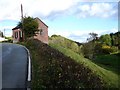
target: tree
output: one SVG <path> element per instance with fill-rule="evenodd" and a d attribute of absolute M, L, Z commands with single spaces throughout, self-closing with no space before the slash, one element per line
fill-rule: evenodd
<path fill-rule="evenodd" d="M 110 34 L 111 38 L 112 46 L 118 46 L 119 50 L 120 48 L 120 32 L 116 32 L 116 33 L 113 34 L 113 33 Z"/>
<path fill-rule="evenodd" d="M 25 39 L 36 35 L 36 33 L 38 30 L 38 24 L 35 20 L 35 19 L 29 16 L 28 17 L 24 17 L 23 20 L 23 24 L 22 21 L 18 23 L 18 27 L 20 27 L 24 33 L 25 37 Z"/>
<path fill-rule="evenodd" d="M 101 43 L 107 45 L 111 46 L 111 38 L 109 34 L 104 34 L 106 35 L 102 35 L 99 40 L 100 40 Z"/>
<path fill-rule="evenodd" d="M 95 55 L 95 51 L 94 53 L 95 49 L 94 51 L 96 43 L 95 40 L 96 42 L 97 38 L 98 34 L 94 33 L 89 33 L 90 37 L 88 38 L 87 39 L 88 42 L 84 44 L 83 45 L 83 50 L 82 48 L 83 52 L 83 53 L 86 58 L 93 59 Z"/>
<path fill-rule="evenodd" d="M 93 59 L 94 55 L 93 57 L 94 54 L 94 51 L 93 42 L 89 41 L 91 42 L 84 43 L 83 46 L 82 51 L 85 58 Z"/>
<path fill-rule="evenodd" d="M 89 32 L 90 38 L 87 39 L 87 41 L 93 41 L 91 40 L 95 41 L 97 38 L 98 34 L 94 33 L 94 32 L 90 33 Z"/>
<path fill-rule="evenodd" d="M 0 31 L 0 37 L 3 37 L 3 32 Z"/>
<path fill-rule="evenodd" d="M 110 33 L 111 40 L 111 44 L 113 47 L 114 43 L 114 34 L 112 33 Z"/>

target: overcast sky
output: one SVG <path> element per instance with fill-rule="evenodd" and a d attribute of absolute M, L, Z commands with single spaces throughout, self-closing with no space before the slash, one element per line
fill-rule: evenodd
<path fill-rule="evenodd" d="M 101 0 L 103 1 L 97 0 L 0 0 L 0 30 L 3 31 L 4 31 L 5 28 L 5 34 L 6 36 L 10 36 L 12 35 L 12 31 L 11 29 L 15 27 L 20 20 L 21 19 L 20 6 L 21 2 L 23 6 L 24 17 L 25 16 L 31 16 L 35 18 L 36 17 L 40 18 L 42 21 L 46 23 L 49 27 L 48 32 L 49 30 L 49 36 L 56 34 L 61 35 L 70 39 L 81 42 L 85 41 L 88 36 L 88 33 L 93 32 L 97 33 L 100 37 L 100 35 L 118 31 L 118 0 Z"/>

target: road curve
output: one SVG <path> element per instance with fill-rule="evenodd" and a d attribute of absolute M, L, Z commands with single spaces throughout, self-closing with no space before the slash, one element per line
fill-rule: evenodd
<path fill-rule="evenodd" d="M 6 43 L 2 43 L 2 88 L 27 88 L 27 76 L 28 62 L 27 51 L 23 46 L 15 44 Z"/>

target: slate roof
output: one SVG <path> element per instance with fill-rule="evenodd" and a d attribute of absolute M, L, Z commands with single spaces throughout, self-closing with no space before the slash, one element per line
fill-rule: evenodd
<path fill-rule="evenodd" d="M 19 25 L 18 27 L 17 25 L 16 27 L 11 30 L 13 30 L 20 29 Z"/>

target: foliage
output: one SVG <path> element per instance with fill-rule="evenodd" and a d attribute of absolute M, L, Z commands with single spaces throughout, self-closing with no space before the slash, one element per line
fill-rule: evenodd
<path fill-rule="evenodd" d="M 106 83 L 108 87 L 118 87 L 118 81 L 119 81 L 118 79 L 120 76 L 120 74 L 118 78 L 118 75 L 118 74 L 113 71 L 115 70 L 111 70 L 118 67 L 117 65 L 118 59 L 119 58 L 114 55 L 113 57 L 112 55 L 109 57 L 106 56 L 107 53 L 110 53 L 108 54 L 118 51 L 117 47 L 115 46 L 110 46 L 112 45 L 111 42 L 110 35 L 105 35 L 104 37 L 104 35 L 99 38 L 101 39 L 97 39 L 97 36 L 96 39 L 91 39 L 92 35 L 88 41 L 88 42 L 83 44 L 82 47 L 82 49 L 84 56 L 91 59 L 94 58 L 93 62 L 96 61 L 97 63 L 97 59 L 99 59 L 99 63 L 98 61 L 97 65 L 93 63 L 87 59 L 86 59 L 74 52 L 73 51 L 72 49 L 68 48 L 65 47 L 61 45 L 61 43 L 58 44 L 53 42 L 50 42 L 50 46 L 57 49 L 58 50 L 67 56 L 71 58 L 77 62 L 80 63 L 84 64 L 87 68 L 88 67 L 94 72 L 102 78 Z M 101 57 L 101 58 L 97 56 L 100 55 Z M 103 67 L 101 67 L 97 66 L 99 65 Z M 59 40 L 58 38 L 57 42 Z M 118 55 L 117 53 L 116 55 Z M 105 55 L 106 57 L 104 57 Z M 116 60 L 117 58 L 117 62 Z M 101 60 L 101 64 L 100 62 Z M 104 66 L 103 64 L 104 62 Z M 70 47 L 70 44 L 69 45 Z"/>
<path fill-rule="evenodd" d="M 12 40 L 12 37 L 5 37 L 5 39 L 8 39 Z"/>
<path fill-rule="evenodd" d="M 95 57 L 97 54 L 103 54 L 102 48 L 102 44 L 100 43 L 96 43 L 95 48 L 94 46 L 94 51 L 95 55 L 94 53 Z"/>
<path fill-rule="evenodd" d="M 98 64 L 104 65 L 104 66 L 109 68 L 110 69 L 114 68 L 112 69 L 116 70 L 117 74 L 119 70 L 119 74 L 120 73 L 119 68 L 120 70 L 120 65 L 119 67 L 120 61 L 120 57 L 115 54 L 108 54 L 106 55 L 97 55 L 94 61 L 95 62 Z"/>
<path fill-rule="evenodd" d="M 82 51 L 85 57 L 89 59 L 93 59 L 94 58 L 95 50 L 95 46 L 98 34 L 94 33 L 89 33 L 90 37 L 91 38 L 87 38 L 87 40 L 88 42 L 83 45 Z"/>
<path fill-rule="evenodd" d="M 59 45 L 58 45 L 51 43 L 50 46 L 58 50 L 64 54 L 65 55 L 71 58 L 77 62 L 81 64 L 81 63 L 86 67 L 87 67 L 93 72 L 97 75 L 99 75 L 100 78 L 104 81 L 105 87 L 109 88 L 113 87 L 111 88 L 116 88 L 117 87 L 118 89 L 119 85 L 118 86 L 119 82 L 118 84 L 119 80 L 120 79 L 118 79 L 120 76 L 118 77 L 118 74 L 115 73 L 109 70 L 105 70 L 107 69 L 103 67 L 101 67 L 98 65 L 92 62 L 88 59 L 86 59 L 78 54 L 69 49 L 64 48 Z"/>
<path fill-rule="evenodd" d="M 54 49 L 47 45 L 40 42 L 41 41 L 35 40 L 30 40 L 25 43 L 27 44 L 25 44 L 30 51 L 32 56 L 32 88 L 33 90 L 37 88 L 43 89 L 45 88 L 49 89 L 50 88 L 54 89 L 55 88 L 59 89 L 63 88 L 74 88 L 79 90 L 79 88 L 100 88 L 104 87 L 104 85 L 102 81 L 101 82 L 101 78 L 94 73 L 87 67 L 84 66 L 83 63 L 79 63 L 74 60 L 70 58 L 71 55 L 68 57 L 64 55 L 65 54 L 59 52 L 58 50 Z M 65 53 L 71 53 L 72 55 L 77 55 L 78 59 L 80 59 L 84 60 L 84 59 L 74 52 L 68 49 L 64 49 L 62 46 L 61 48 L 63 48 L 62 51 L 63 49 Z"/>
<path fill-rule="evenodd" d="M 118 52 L 118 48 L 119 47 L 113 46 L 111 48 L 111 53 L 113 53 Z"/>
<path fill-rule="evenodd" d="M 50 37 L 60 37 L 60 35 L 55 35 L 55 34 Z"/>
<path fill-rule="evenodd" d="M 90 35 L 90 38 L 87 39 L 87 41 L 93 41 L 97 39 L 98 34 L 97 34 L 93 32 L 88 34 Z"/>
<path fill-rule="evenodd" d="M 13 43 L 12 37 L 6 37 L 4 38 L 8 40 L 3 41 L 1 42 L 12 43 Z"/>
<path fill-rule="evenodd" d="M 95 45 L 94 51 L 95 55 L 99 55 L 102 54 L 100 55 L 105 54 L 109 54 L 113 53 L 118 52 L 118 47 L 114 46 L 109 46 L 104 44 L 98 43 Z"/>
<path fill-rule="evenodd" d="M 35 35 L 38 30 L 38 23 L 34 20 L 35 19 L 29 16 L 28 17 L 24 17 L 23 22 L 22 24 L 22 21 L 18 23 L 18 27 L 20 27 L 23 31 L 26 39 L 28 36 L 28 38 L 34 36 L 35 36 Z"/>
<path fill-rule="evenodd" d="M 112 53 L 111 52 L 111 47 L 107 45 L 102 45 L 102 49 L 103 53 L 108 54 Z"/>
<path fill-rule="evenodd" d="M 71 45 L 70 49 L 76 52 L 79 52 L 79 47 L 76 43 L 72 42 L 74 43 L 71 43 Z"/>
<path fill-rule="evenodd" d="M 105 44 L 111 46 L 111 38 L 109 34 L 105 34 L 105 35 L 100 36 L 99 41 L 103 44 Z"/>
<path fill-rule="evenodd" d="M 3 37 L 3 32 L 0 31 L 0 37 Z"/>
<path fill-rule="evenodd" d="M 119 39 L 120 35 L 118 31 L 117 33 L 113 34 L 106 34 L 99 37 L 101 38 L 97 38 L 97 34 L 93 33 L 90 33 L 90 38 L 86 39 L 88 40 L 88 42 L 84 44 L 82 50 L 85 57 L 90 59 L 94 59 L 96 55 L 101 54 L 108 54 L 118 52 L 118 47 L 119 49 L 120 44 L 118 44 L 119 42 L 117 41 L 120 41 Z M 112 37 L 114 37 L 118 38 L 116 39 Z M 114 42 L 115 45 L 113 45 Z"/>
<path fill-rule="evenodd" d="M 61 45 L 63 47 L 73 50 L 73 51 L 78 53 L 81 54 L 81 47 L 82 45 L 79 46 L 77 43 L 71 40 L 66 38 L 59 35 L 52 35 L 49 39 L 49 43 L 53 43 L 59 45 Z"/>
<path fill-rule="evenodd" d="M 84 57 L 91 59 L 93 58 L 94 52 L 94 43 L 93 42 L 89 42 L 84 44 L 83 45 L 82 50 Z"/>
<path fill-rule="evenodd" d="M 112 33 L 110 34 L 111 38 L 112 46 L 118 46 L 119 50 L 120 48 L 120 32 L 115 32 L 117 33 Z"/>
<path fill-rule="evenodd" d="M 110 47 L 112 46 L 105 45 L 103 44 L 101 49 L 103 54 L 108 54 L 113 53 L 118 51 L 118 48 L 114 46 Z"/>

